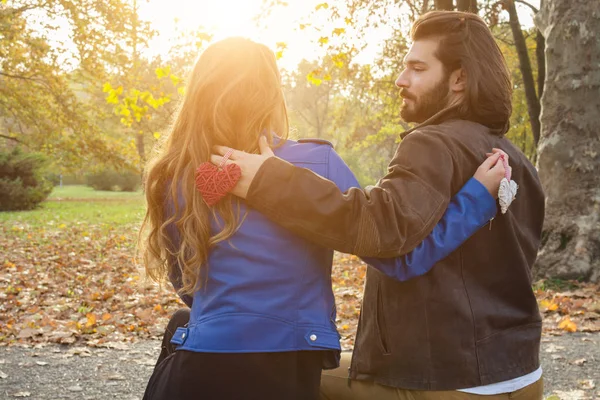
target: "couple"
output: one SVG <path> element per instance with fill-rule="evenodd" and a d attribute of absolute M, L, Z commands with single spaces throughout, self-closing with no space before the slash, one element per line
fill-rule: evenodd
<path fill-rule="evenodd" d="M 275 57 L 268 47 L 235 37 L 213 44 L 202 53 L 190 77 L 185 98 L 163 150 L 149 169 L 145 180 L 148 205 L 145 262 L 149 277 L 159 280 L 169 279 L 191 311 L 177 311 L 168 325 L 161 354 L 143 399 L 542 399 L 542 383 L 539 356 L 541 321 L 531 284 L 531 268 L 536 257 L 544 215 L 544 195 L 534 167 L 505 137 L 511 112 L 511 83 L 505 61 L 486 24 L 476 15 L 457 12 L 431 12 L 417 20 L 411 30 L 413 44 L 404 60 L 405 67 L 396 82 L 404 99 L 400 116 L 420 125 L 405 133 L 386 175 L 376 186 L 362 190 L 349 168 L 328 144 L 318 140 L 287 141 L 288 121 Z M 333 250 L 356 254 L 369 265 L 354 352 L 341 354 L 330 278 Z M 195 168 L 209 160 L 220 165 L 239 164 L 242 174 L 231 194 L 210 208 L 195 186 Z M 496 199 L 501 178 L 510 173 L 519 186 L 519 196 L 504 215 L 498 210 Z M 512 169 L 502 164 L 509 156 Z"/>

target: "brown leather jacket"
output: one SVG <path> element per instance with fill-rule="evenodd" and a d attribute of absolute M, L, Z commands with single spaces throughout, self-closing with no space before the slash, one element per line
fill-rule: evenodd
<path fill-rule="evenodd" d="M 340 251 L 365 256 L 393 257 L 409 252 L 430 233 L 445 211 L 450 199 L 463 186 L 493 147 L 501 148 L 509 154 L 514 179 L 519 185 L 518 195 L 506 214 L 498 214 L 491 224 L 478 232 L 447 258 L 438 263 L 428 274 L 406 282 L 395 281 L 372 268 L 368 269 L 362 309 L 350 372 L 352 378 L 370 380 L 386 385 L 410 389 L 433 390 L 450 390 L 484 385 L 519 377 L 539 368 L 539 344 L 541 333 L 541 319 L 531 285 L 531 269 L 537 254 L 544 217 L 544 195 L 535 169 L 522 153 L 505 138 L 474 122 L 452 118 L 442 113 L 412 132 L 401 143 L 389 167 L 388 173 L 369 194 L 357 188 L 341 194 L 334 183 L 276 158 L 267 160 L 250 187 L 247 203 L 281 225 L 309 240 Z"/>

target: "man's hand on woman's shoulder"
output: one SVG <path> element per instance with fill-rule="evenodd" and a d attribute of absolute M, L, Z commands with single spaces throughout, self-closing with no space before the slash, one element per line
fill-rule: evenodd
<path fill-rule="evenodd" d="M 266 137 L 262 136 L 259 140 L 259 146 L 261 154 L 252 154 L 234 149 L 225 165 L 232 164 L 237 164 L 241 169 L 241 177 L 231 193 L 242 198 L 246 198 L 250 187 L 259 170 L 266 160 L 275 156 L 267 141 Z M 223 156 L 228 152 L 229 148 L 222 146 L 214 146 L 210 162 L 217 166 L 222 165 Z"/>

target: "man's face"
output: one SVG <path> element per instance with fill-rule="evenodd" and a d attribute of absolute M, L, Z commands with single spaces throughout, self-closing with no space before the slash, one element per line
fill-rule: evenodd
<path fill-rule="evenodd" d="M 404 68 L 395 83 L 401 90 L 403 101 L 400 112 L 401 117 L 407 122 L 415 122 L 420 123 L 426 120 L 447 106 L 450 94 L 449 81 L 449 76 L 444 70 L 442 62 L 436 58 L 435 53 L 438 43 L 438 39 L 415 40 L 404 60 Z"/>

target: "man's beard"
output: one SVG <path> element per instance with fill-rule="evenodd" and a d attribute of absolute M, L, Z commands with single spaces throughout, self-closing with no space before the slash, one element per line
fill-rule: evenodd
<path fill-rule="evenodd" d="M 404 89 L 401 91 L 401 95 L 406 98 L 411 100 L 412 104 L 412 108 L 407 102 L 403 104 L 400 111 L 400 115 L 404 121 L 411 122 L 422 123 L 446 107 L 448 98 L 449 86 L 448 77 L 444 76 L 439 83 L 427 92 L 418 98 L 416 96 Z"/>

